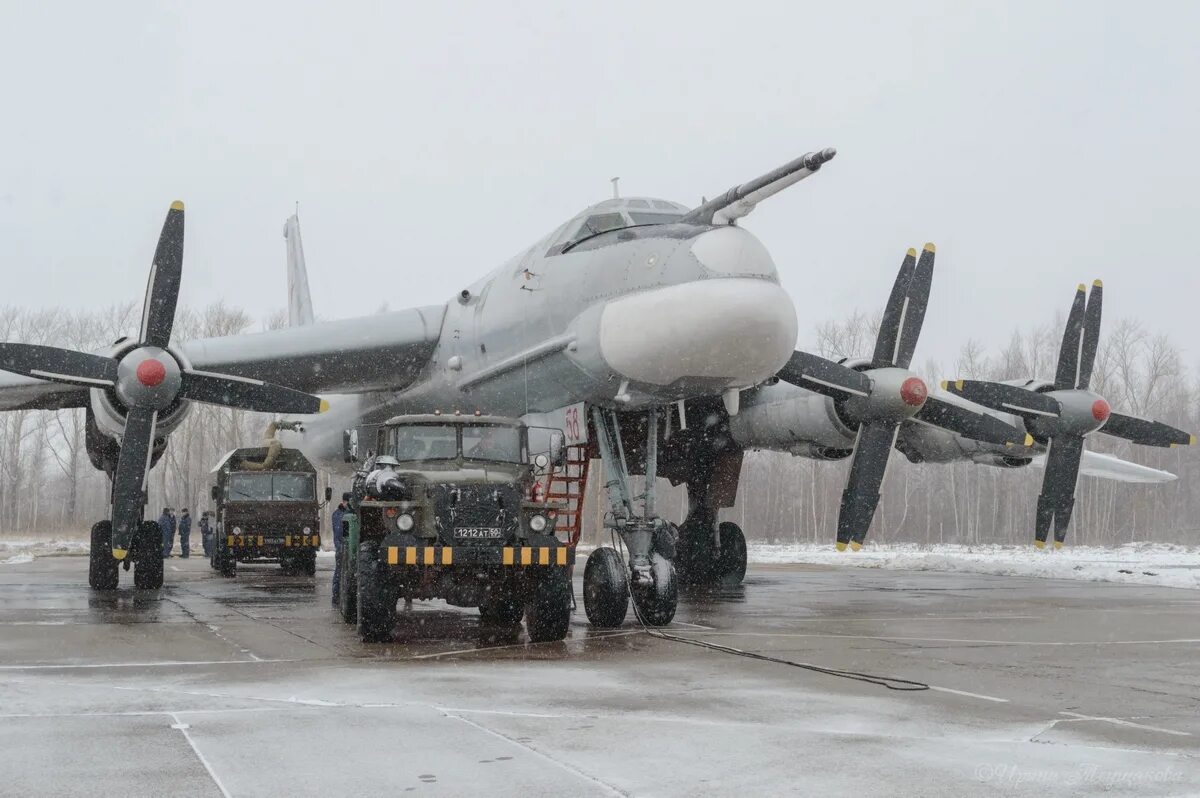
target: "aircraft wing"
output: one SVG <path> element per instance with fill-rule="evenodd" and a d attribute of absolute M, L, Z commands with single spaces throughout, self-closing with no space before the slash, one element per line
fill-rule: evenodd
<path fill-rule="evenodd" d="M 257 333 L 191 341 L 180 346 L 194 369 L 258 379 L 311 393 L 350 394 L 402 389 L 417 379 L 428 363 L 439 337 L 446 306 L 437 305 Z"/>
<path fill-rule="evenodd" d="M 0 411 L 7 411 L 27 409 L 38 409 L 47 410 L 83 407 L 87 405 L 89 397 L 88 389 L 66 384 L 45 381 L 0 371 Z"/>
<path fill-rule="evenodd" d="M 1089 476 L 1135 483 L 1160 483 L 1173 481 L 1178 478 L 1172 473 L 1126 461 L 1109 454 L 1089 451 L 1085 449 L 1083 453 L 1079 473 Z M 1046 456 L 1040 455 L 1031 461 L 1031 465 L 1044 469 Z"/>

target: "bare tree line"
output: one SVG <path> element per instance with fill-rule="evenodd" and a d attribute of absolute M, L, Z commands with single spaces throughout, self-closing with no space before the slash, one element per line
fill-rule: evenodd
<path fill-rule="evenodd" d="M 912 464 L 895 451 L 869 540 L 891 542 L 1025 543 L 1031 539 L 1033 513 L 1042 473 L 1038 468 L 1003 469 L 965 464 Z M 0 535 L 13 537 L 30 532 L 82 535 L 93 521 L 107 515 L 108 479 L 90 466 L 84 444 L 84 410 L 13 411 L 0 414 Z M 1098 545 L 1147 540 L 1200 544 L 1200 447 L 1153 449 L 1098 435 L 1089 438 L 1089 448 L 1178 474 L 1178 481 L 1157 485 L 1131 484 L 1081 477 L 1070 540 Z M 723 512 L 723 517 L 738 522 L 751 540 L 824 543 L 832 541 L 848 464 L 819 462 L 772 452 L 749 452 L 735 507 Z M 1155 418 L 1188 430 L 1200 430 L 1200 381 L 1185 367 L 1174 343 L 1131 320 L 1118 320 L 1105 325 L 1092 386 L 1123 412 Z M 149 513 L 166 506 L 191 508 L 194 514 L 207 506 L 208 471 L 230 449 L 257 443 L 268 418 L 240 411 L 196 404 L 177 431 L 149 482 Z M 968 340 L 949 369 L 929 361 L 920 370 L 930 381 L 956 377 L 997 379 L 1053 376 L 1063 319 L 1015 332 L 1004 345 L 991 348 Z M 133 303 L 80 312 L 0 308 L 0 340 L 58 344 L 84 350 L 103 348 L 137 326 L 137 307 Z M 846 319 L 818 325 L 813 350 L 830 357 L 858 356 L 870 351 L 879 319 L 859 312 Z M 256 325 L 244 311 L 219 303 L 197 310 L 181 309 L 176 327 L 178 339 L 237 334 Z M 672 520 L 681 521 L 686 513 L 686 491 L 663 484 L 659 506 Z M 597 539 L 595 500 L 595 478 L 584 515 L 587 539 Z M 261 324 L 273 328 L 286 322 L 278 312 Z"/>

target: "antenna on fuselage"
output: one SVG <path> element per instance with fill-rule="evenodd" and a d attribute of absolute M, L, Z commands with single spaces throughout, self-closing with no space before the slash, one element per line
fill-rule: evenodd
<path fill-rule="evenodd" d="M 619 188 L 619 177 L 614 177 L 609 180 L 612 184 L 613 190 L 613 199 L 620 199 Z"/>

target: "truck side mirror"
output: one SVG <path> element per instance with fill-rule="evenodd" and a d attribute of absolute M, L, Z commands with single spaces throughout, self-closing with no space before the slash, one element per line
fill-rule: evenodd
<path fill-rule="evenodd" d="M 218 485 L 212 485 L 210 491 L 210 496 L 213 501 L 219 501 L 220 495 L 220 490 Z"/>
<path fill-rule="evenodd" d="M 359 453 L 358 434 L 357 429 L 344 430 L 343 441 L 344 461 L 348 463 L 357 462 Z"/>
<path fill-rule="evenodd" d="M 333 490 L 332 486 L 327 486 L 325 489 L 325 502 L 328 503 L 332 500 L 333 494 Z"/>

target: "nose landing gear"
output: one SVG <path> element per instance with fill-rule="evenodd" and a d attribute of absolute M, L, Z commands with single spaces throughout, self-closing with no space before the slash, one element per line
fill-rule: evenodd
<path fill-rule="evenodd" d="M 584 575 L 584 607 L 590 622 L 598 628 L 615 628 L 624 621 L 631 597 L 640 620 L 650 626 L 662 626 L 671 622 L 677 609 L 677 583 L 674 562 L 676 529 L 655 514 L 655 481 L 657 476 L 658 410 L 650 409 L 646 449 L 646 484 L 640 516 L 636 513 L 617 419 L 614 413 L 593 407 L 592 412 L 601 454 L 611 478 L 605 486 L 611 510 L 605 515 L 605 525 L 619 535 L 629 556 L 628 564 L 615 548 L 601 547 L 589 555 Z"/>

